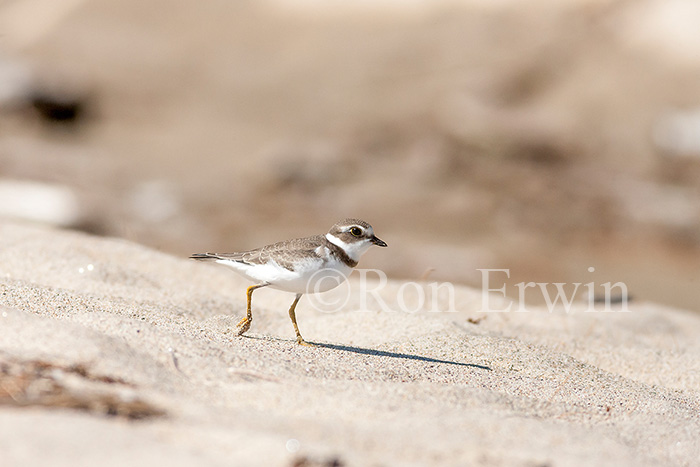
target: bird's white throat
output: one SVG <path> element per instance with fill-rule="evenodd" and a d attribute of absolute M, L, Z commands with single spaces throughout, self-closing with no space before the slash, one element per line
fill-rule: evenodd
<path fill-rule="evenodd" d="M 352 260 L 357 262 L 360 258 L 363 253 L 371 246 L 371 242 L 367 240 L 359 240 L 355 242 L 349 243 L 342 240 L 330 233 L 326 233 L 326 238 L 328 241 L 342 249 L 347 255 Z"/>

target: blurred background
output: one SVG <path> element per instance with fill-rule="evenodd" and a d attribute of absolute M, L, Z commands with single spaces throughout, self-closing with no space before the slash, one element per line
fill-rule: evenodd
<path fill-rule="evenodd" d="M 509 282 L 626 282 L 632 297 L 697 310 L 700 296 L 700 6 L 696 0 L 533 0 L 395 1 L 282 0 L 252 1 L 116 0 L 0 0 L 0 216 L 26 219 L 134 241 L 183 257 L 195 252 L 244 250 L 291 237 L 322 233 L 343 217 L 362 217 L 391 248 L 368 252 L 360 266 L 384 269 L 393 278 L 441 280 L 480 286 L 480 268 L 510 268 Z"/>

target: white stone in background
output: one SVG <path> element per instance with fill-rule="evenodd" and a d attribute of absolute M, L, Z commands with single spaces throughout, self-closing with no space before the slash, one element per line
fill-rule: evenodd
<path fill-rule="evenodd" d="M 2 110 L 20 105 L 27 100 L 31 91 L 32 81 L 32 77 L 31 72 L 28 67 L 18 61 L 0 55 L 0 110 Z"/>
<path fill-rule="evenodd" d="M 617 22 L 616 29 L 622 41 L 635 48 L 642 49 L 662 57 L 666 60 L 691 65 L 700 65 L 700 2 L 696 0 L 651 0 L 630 3 L 629 8 L 623 10 L 621 20 Z"/>
<path fill-rule="evenodd" d="M 666 185 L 657 183 L 630 179 L 624 180 L 620 179 L 614 185 L 617 197 L 627 215 L 635 221 L 645 224 L 655 224 L 669 227 L 688 228 L 695 228 L 700 221 L 700 199 L 693 189 Z"/>
<path fill-rule="evenodd" d="M 670 155 L 700 158 L 700 108 L 686 110 L 670 110 L 661 115 L 654 124 L 652 135 L 653 139 L 655 145 Z"/>
<path fill-rule="evenodd" d="M 161 222 L 169 219 L 177 215 L 181 210 L 181 205 L 180 198 L 174 186 L 164 180 L 150 180 L 139 184 L 133 188 L 128 198 L 128 204 L 131 212 L 135 214 L 144 221 L 155 223 Z"/>
<path fill-rule="evenodd" d="M 77 197 L 73 191 L 65 186 L 41 182 L 0 179 L 0 217 L 9 217 L 60 226 L 70 226 L 75 224 L 79 221 L 81 212 Z"/>

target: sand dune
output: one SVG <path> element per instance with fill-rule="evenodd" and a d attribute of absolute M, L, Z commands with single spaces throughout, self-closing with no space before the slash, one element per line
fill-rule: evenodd
<path fill-rule="evenodd" d="M 319 345 L 310 349 L 296 345 L 286 311 L 292 295 L 268 290 L 256 292 L 254 324 L 248 337 L 236 337 L 233 329 L 243 310 L 245 281 L 224 268 L 173 257 L 124 241 L 3 222 L 0 226 L 0 444 L 2 465 L 398 465 L 460 464 L 507 465 L 690 465 L 700 459 L 700 315 L 644 303 L 630 303 L 630 313 L 552 313 L 534 308 L 526 313 L 479 313 L 481 293 L 464 287 L 456 287 L 456 313 L 358 311 L 359 297 L 352 295 L 343 309 L 332 313 L 319 312 L 306 297 L 300 302 L 297 315 L 304 338 Z M 392 307 L 400 284 L 390 282 L 380 295 Z"/>

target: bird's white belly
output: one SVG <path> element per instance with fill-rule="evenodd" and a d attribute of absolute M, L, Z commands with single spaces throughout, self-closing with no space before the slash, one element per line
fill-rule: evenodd
<path fill-rule="evenodd" d="M 324 292 L 332 289 L 343 283 L 352 271 L 350 267 L 341 262 L 333 260 L 325 261 L 319 258 L 314 258 L 298 264 L 292 272 L 272 261 L 262 265 L 250 265 L 224 260 L 216 261 L 231 267 L 249 279 L 258 283 L 269 283 L 270 287 L 285 291 L 303 294 Z"/>

